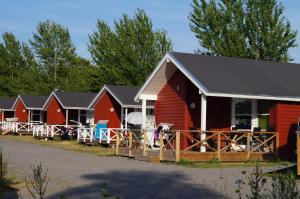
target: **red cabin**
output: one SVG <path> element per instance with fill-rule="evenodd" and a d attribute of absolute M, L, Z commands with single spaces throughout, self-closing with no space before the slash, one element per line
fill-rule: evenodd
<path fill-rule="evenodd" d="M 46 101 L 43 107 L 44 110 L 47 111 L 47 124 L 56 125 L 65 125 L 72 124 L 76 125 L 79 122 L 84 124 L 87 123 L 93 123 L 93 115 L 92 111 L 90 111 L 88 107 L 96 95 L 96 93 L 89 93 L 69 92 L 65 92 L 56 90 L 52 92 Z"/>
<path fill-rule="evenodd" d="M 157 124 L 162 123 L 170 123 L 174 125 L 172 129 L 187 130 L 191 130 L 196 129 L 204 131 L 212 131 L 216 130 L 221 131 L 229 130 L 250 131 L 275 131 L 279 132 L 279 147 L 281 158 L 290 158 L 294 155 L 296 141 L 295 136 L 295 132 L 300 115 L 300 64 L 280 63 L 233 58 L 182 53 L 173 52 L 166 55 L 158 65 L 138 92 L 134 100 L 141 100 L 146 105 L 148 100 L 155 100 L 155 119 Z"/>
<path fill-rule="evenodd" d="M 134 101 L 134 97 L 140 87 L 122 86 L 104 85 L 91 104 L 89 108 L 94 110 L 94 119 L 96 124 L 99 121 L 104 120 L 108 121 L 107 128 L 123 128 L 127 129 L 127 115 L 132 112 L 141 112 L 142 104 L 138 102 Z M 153 104 L 149 104 L 147 107 L 149 115 L 153 109 Z"/>
<path fill-rule="evenodd" d="M 14 108 L 13 108 L 16 102 L 16 99 L 18 98 L 12 98 L 8 99 L 0 99 L 0 103 L 1 121 L 5 121 L 6 118 L 14 118 L 15 116 L 15 112 Z"/>

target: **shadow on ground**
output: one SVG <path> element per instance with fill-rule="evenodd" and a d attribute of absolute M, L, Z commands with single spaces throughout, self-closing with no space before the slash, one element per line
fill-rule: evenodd
<path fill-rule="evenodd" d="M 173 172 L 171 173 L 146 172 L 142 171 L 116 171 L 102 174 L 96 173 L 82 176 L 82 178 L 92 181 L 89 185 L 67 189 L 62 193 L 57 193 L 48 197 L 52 199 L 61 197 L 63 194 L 65 198 L 102 198 L 101 191 L 103 184 L 106 184 L 107 190 L 114 196 L 120 196 L 121 199 L 132 199 L 136 198 L 147 199 L 169 199 L 200 198 L 228 198 L 215 190 L 212 190 L 203 185 L 195 183 L 187 183 L 187 179 L 181 174 Z"/>
<path fill-rule="evenodd" d="M 0 198 L 3 199 L 18 199 L 19 197 L 18 191 L 17 189 L 9 188 L 4 188 L 4 189 L 0 191 L 3 193 L 0 193 Z"/>

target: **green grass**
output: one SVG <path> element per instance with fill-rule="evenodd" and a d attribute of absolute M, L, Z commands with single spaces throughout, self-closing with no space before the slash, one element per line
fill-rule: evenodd
<path fill-rule="evenodd" d="M 0 140 L 1 139 L 4 139 L 12 141 L 23 142 L 42 145 L 50 147 L 55 147 L 67 150 L 76 151 L 92 154 L 100 156 L 111 156 L 115 155 L 115 149 L 109 147 L 93 146 L 89 146 L 82 144 L 81 144 L 76 141 L 71 141 L 67 140 L 63 141 L 57 140 L 49 140 L 47 141 L 43 139 L 40 140 L 32 137 L 33 136 L 12 136 L 8 135 L 10 136 L 1 136 Z"/>
<path fill-rule="evenodd" d="M 231 168 L 236 167 L 234 168 L 243 167 L 255 167 L 256 163 L 256 161 L 238 162 L 222 163 L 216 162 L 218 161 L 204 162 L 194 162 L 187 160 L 182 160 L 178 163 L 168 162 L 164 162 L 167 164 L 173 164 L 190 168 Z M 272 162 L 259 162 L 260 167 L 283 166 L 287 166 L 292 164 L 291 162 L 283 161 L 274 161 Z"/>

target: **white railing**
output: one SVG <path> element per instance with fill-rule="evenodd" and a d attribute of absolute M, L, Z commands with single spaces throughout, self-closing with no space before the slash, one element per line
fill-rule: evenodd
<path fill-rule="evenodd" d="M 46 125 L 45 131 L 43 132 L 42 136 L 51 137 L 53 137 L 57 135 L 61 135 L 67 133 L 69 136 L 77 133 L 77 130 L 78 126 L 76 125 Z"/>
<path fill-rule="evenodd" d="M 34 124 L 32 129 L 33 135 L 34 136 L 38 136 L 36 137 L 44 135 L 46 130 L 46 125 L 42 124 Z"/>
<path fill-rule="evenodd" d="M 18 123 L 13 121 L 4 121 L 6 122 L 2 122 L 1 126 L 1 130 L 4 131 L 10 131 L 15 132 L 17 131 Z"/>
<path fill-rule="evenodd" d="M 117 133 L 119 133 L 119 131 L 124 131 L 124 129 L 120 129 L 106 128 L 101 128 L 99 129 L 100 131 L 99 142 L 102 143 L 108 143 L 108 144 L 114 141 L 116 141 Z"/>
<path fill-rule="evenodd" d="M 0 127 L 3 132 L 5 132 L 10 131 L 15 133 L 22 132 L 27 132 L 30 133 L 31 131 L 33 136 L 48 137 L 53 137 L 56 135 L 61 135 L 66 133 L 70 136 L 71 135 L 77 134 L 77 128 L 81 125 L 48 125 L 40 123 L 36 123 L 30 122 L 32 123 L 25 122 L 7 121 L 3 121 L 5 122 L 1 122 Z"/>
<path fill-rule="evenodd" d="M 79 142 L 81 140 L 84 142 L 86 142 L 87 139 L 89 142 L 93 142 L 94 138 L 95 140 L 94 135 L 94 128 L 92 127 L 82 127 L 84 126 L 80 127 L 77 130 L 77 141 Z"/>

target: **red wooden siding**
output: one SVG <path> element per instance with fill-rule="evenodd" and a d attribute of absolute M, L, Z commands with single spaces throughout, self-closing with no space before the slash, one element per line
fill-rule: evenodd
<path fill-rule="evenodd" d="M 155 104 L 155 114 L 156 124 L 163 123 L 170 123 L 174 124 L 173 129 L 187 130 L 194 129 L 201 130 L 201 96 L 199 93 L 199 89 L 178 70 L 177 70 L 167 83 L 161 90 L 158 95 L 158 98 Z M 207 130 L 230 130 L 231 122 L 231 98 L 211 97 L 207 97 Z M 188 138 L 181 137 L 182 148 L 187 146 L 189 142 Z M 195 108 L 191 108 L 192 102 L 195 106 Z"/>
<path fill-rule="evenodd" d="M 178 129 L 184 129 L 185 127 L 185 86 L 186 83 L 185 78 L 181 73 L 177 72 L 173 75 L 169 81 L 162 89 L 158 94 L 158 98 L 155 104 L 155 117 L 157 125 L 160 123 L 170 123 L 175 124 L 173 128 Z"/>
<path fill-rule="evenodd" d="M 18 100 L 16 105 L 15 116 L 17 119 L 18 117 L 18 121 L 21 122 L 27 122 L 28 120 L 28 111 L 25 107 L 25 106 L 21 100 Z"/>
<path fill-rule="evenodd" d="M 296 137 L 295 132 L 297 127 L 297 123 L 300 116 L 300 104 L 298 103 L 286 102 L 279 102 L 271 109 L 270 114 L 270 126 L 276 130 L 279 134 L 279 141 L 280 149 L 279 147 L 280 157 L 283 159 L 293 159 L 295 155 L 296 145 Z"/>
<path fill-rule="evenodd" d="M 157 124 L 162 123 L 170 123 L 174 124 L 173 129 L 201 129 L 201 96 L 199 93 L 199 89 L 190 81 L 179 71 L 177 70 L 168 82 L 162 89 L 158 94 L 158 98 L 155 104 L 155 118 Z M 231 98 L 213 97 L 207 97 L 207 130 L 226 129 L 226 130 L 230 129 L 231 121 Z M 193 110 L 191 107 L 192 102 L 195 104 L 195 108 Z"/>
<path fill-rule="evenodd" d="M 4 116 L 2 111 L 0 111 L 0 121 L 4 121 Z"/>
<path fill-rule="evenodd" d="M 49 102 L 47 109 L 47 124 L 65 124 L 65 111 L 61 106 L 55 97 L 52 97 Z M 61 111 L 58 111 L 59 110 Z"/>
<path fill-rule="evenodd" d="M 121 107 L 119 103 L 107 92 L 106 91 L 96 103 L 94 107 L 94 120 L 96 124 L 99 120 L 108 120 L 108 128 L 120 128 L 121 120 Z M 110 110 L 113 108 L 113 111 Z"/>

